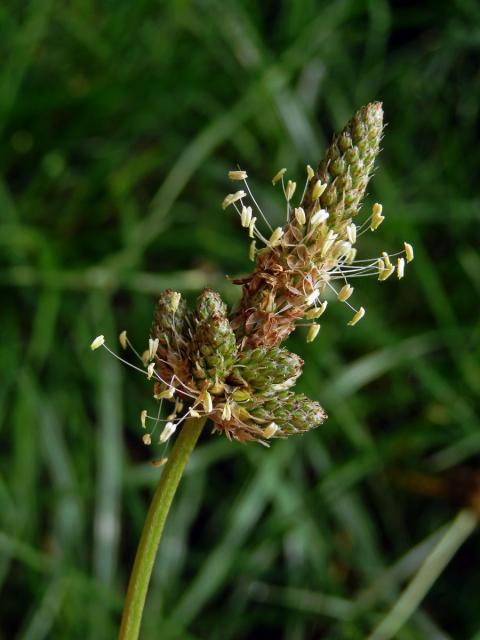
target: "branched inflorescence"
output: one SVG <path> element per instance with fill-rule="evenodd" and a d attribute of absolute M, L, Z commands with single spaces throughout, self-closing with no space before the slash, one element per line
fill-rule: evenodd
<path fill-rule="evenodd" d="M 296 182 L 285 181 L 283 168 L 272 181 L 281 183 L 286 201 L 286 221 L 283 227 L 272 228 L 249 189 L 246 171 L 238 170 L 229 172 L 230 179 L 244 182 L 245 189 L 229 194 L 223 201 L 223 208 L 234 207 L 251 238 L 250 257 L 257 263 L 251 276 L 234 282 L 244 287 L 239 307 L 230 315 L 218 293 L 207 289 L 199 296 L 194 310 L 189 310 L 181 294 L 168 290 L 161 295 L 156 307 L 148 349 L 140 356 L 148 378 L 154 380 L 154 397 L 161 403 L 156 417 L 142 412 L 141 421 L 146 430 L 143 442 L 150 444 L 152 434 L 159 422 L 164 399 L 174 405 L 160 434 L 160 442 L 166 441 L 186 418 L 207 415 L 217 431 L 240 441 L 256 440 L 264 444 L 270 439 L 304 432 L 322 423 L 327 417 L 319 403 L 291 390 L 302 372 L 303 360 L 280 346 L 301 321 L 308 324 L 307 342 L 314 340 L 321 326 L 316 321 L 327 308 L 327 294 L 332 294 L 351 308 L 354 314 L 348 323 L 352 327 L 366 314 L 363 307 L 356 308 L 348 301 L 354 292 L 350 280 L 363 275 L 376 275 L 381 282 L 396 272 L 399 279 L 403 277 L 406 262 L 413 260 L 413 248 L 406 242 L 403 251 L 365 260 L 356 260 L 356 240 L 362 233 L 376 230 L 384 218 L 381 205 L 375 204 L 369 217 L 360 226 L 355 223 L 378 153 L 383 130 L 382 104 L 376 102 L 363 107 L 333 140 L 316 172 L 308 165 L 306 183 L 297 206 L 292 203 L 296 192 Z M 258 229 L 254 209 L 270 231 L 265 235 Z M 131 345 L 124 331 L 119 339 L 124 349 Z M 106 345 L 100 335 L 92 344 L 92 348 Z M 147 430 L 147 420 L 153 421 L 154 427 Z M 257 248 L 257 240 L 264 246 Z"/>

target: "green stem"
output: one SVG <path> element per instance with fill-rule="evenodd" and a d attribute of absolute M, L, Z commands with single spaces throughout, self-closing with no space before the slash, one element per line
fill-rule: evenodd
<path fill-rule="evenodd" d="M 162 474 L 145 521 L 127 591 L 119 636 L 119 640 L 137 640 L 139 634 L 148 587 L 155 560 L 158 547 L 170 508 L 181 478 L 191 453 L 195 446 L 207 418 L 191 419 L 186 421 L 179 434 Z"/>

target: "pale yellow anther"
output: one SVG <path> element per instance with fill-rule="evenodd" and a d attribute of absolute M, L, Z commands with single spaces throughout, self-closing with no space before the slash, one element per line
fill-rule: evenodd
<path fill-rule="evenodd" d="M 122 348 L 122 349 L 126 350 L 128 346 L 127 333 L 126 329 L 119 334 L 119 341 Z"/>
<path fill-rule="evenodd" d="M 147 370 L 147 378 L 149 381 L 152 377 L 154 373 L 155 369 L 155 362 L 151 362 L 148 367 Z"/>
<path fill-rule="evenodd" d="M 167 399 L 172 399 L 174 396 L 174 389 L 173 387 L 169 387 L 168 389 L 154 395 L 154 398 L 158 400 Z"/>
<path fill-rule="evenodd" d="M 147 414 L 148 414 L 147 410 L 142 410 L 140 415 L 140 419 L 142 428 L 146 429 L 146 422 Z"/>
<path fill-rule="evenodd" d="M 305 303 L 307 306 L 311 306 L 318 298 L 321 292 L 317 289 L 313 291 L 306 297 Z"/>
<path fill-rule="evenodd" d="M 350 298 L 353 293 L 353 287 L 349 284 L 345 284 L 338 293 L 337 297 L 339 301 L 344 302 Z"/>
<path fill-rule="evenodd" d="M 207 390 L 205 390 L 202 397 L 202 402 L 204 409 L 206 413 L 211 413 L 213 410 L 213 403 L 212 398 L 210 394 Z"/>
<path fill-rule="evenodd" d="M 327 186 L 327 183 L 322 183 L 319 179 L 315 184 L 312 190 L 312 199 L 315 200 L 320 197 L 324 192 Z"/>
<path fill-rule="evenodd" d="M 274 185 L 279 181 L 280 181 L 286 172 L 288 170 L 285 168 L 283 168 L 279 170 L 272 179 L 272 184 Z"/>
<path fill-rule="evenodd" d="M 289 180 L 288 179 L 287 185 L 285 191 L 285 196 L 287 201 L 290 201 L 294 194 L 296 189 L 296 182 Z"/>
<path fill-rule="evenodd" d="M 325 311 L 327 307 L 327 301 L 324 301 L 318 308 L 312 309 L 308 311 L 305 315 L 305 318 L 308 320 L 316 319 L 320 317 Z"/>
<path fill-rule="evenodd" d="M 254 238 L 254 234 L 256 221 L 257 219 L 256 217 L 252 217 L 252 218 L 249 225 L 249 236 L 250 238 Z"/>
<path fill-rule="evenodd" d="M 177 426 L 175 423 L 168 421 L 165 425 L 164 429 L 162 431 L 159 438 L 160 443 L 166 442 L 176 430 Z"/>
<path fill-rule="evenodd" d="M 373 216 L 371 220 L 370 229 L 371 231 L 375 231 L 385 219 L 384 216 Z"/>
<path fill-rule="evenodd" d="M 336 242 L 333 248 L 332 252 L 332 256 L 335 260 L 345 255 L 347 255 L 351 248 L 350 242 L 341 240 Z"/>
<path fill-rule="evenodd" d="M 92 342 L 90 346 L 91 350 L 93 351 L 99 348 L 104 345 L 105 341 L 104 335 L 98 335 Z"/>
<path fill-rule="evenodd" d="M 191 417 L 196 418 L 200 418 L 201 416 L 201 414 L 197 411 L 191 407 L 189 409 L 189 413 Z"/>
<path fill-rule="evenodd" d="M 157 460 L 152 460 L 150 463 L 152 466 L 157 468 L 163 466 L 168 460 L 168 458 L 167 457 L 163 457 Z"/>
<path fill-rule="evenodd" d="M 405 260 L 403 257 L 399 257 L 397 261 L 397 275 L 398 279 L 400 279 L 404 277 L 405 265 Z"/>
<path fill-rule="evenodd" d="M 170 306 L 171 311 L 175 313 L 178 308 L 181 298 L 181 293 L 177 292 L 173 292 L 172 295 L 171 299 Z"/>
<path fill-rule="evenodd" d="M 228 172 L 228 176 L 231 180 L 235 181 L 246 180 L 248 176 L 247 177 L 247 172 L 242 170 L 233 170 Z"/>
<path fill-rule="evenodd" d="M 149 362 L 150 358 L 150 351 L 147 349 L 142 353 L 141 358 L 144 365 L 145 366 L 147 366 Z"/>
<path fill-rule="evenodd" d="M 175 403 L 175 409 L 174 409 L 176 413 L 180 413 L 183 410 L 184 404 L 180 399 L 177 399 Z"/>
<path fill-rule="evenodd" d="M 147 433 L 143 435 L 142 440 L 145 445 L 151 445 L 151 435 L 148 433 Z"/>
<path fill-rule="evenodd" d="M 317 336 L 320 330 L 320 325 L 318 324 L 311 324 L 309 328 L 307 335 L 306 342 L 309 343 L 313 342 Z"/>
<path fill-rule="evenodd" d="M 279 429 L 278 425 L 274 422 L 272 422 L 264 428 L 263 433 L 264 437 L 268 439 L 272 438 L 277 432 Z"/>
<path fill-rule="evenodd" d="M 395 266 L 391 264 L 390 265 L 386 265 L 384 270 L 383 272 L 379 274 L 379 276 L 378 280 L 383 281 L 389 278 L 395 271 Z"/>
<path fill-rule="evenodd" d="M 299 208 L 295 208 L 294 212 L 295 218 L 299 225 L 302 226 L 305 224 L 306 220 L 306 215 L 304 209 L 301 207 L 297 207 Z"/>
<path fill-rule="evenodd" d="M 345 260 L 346 264 L 351 265 L 354 261 L 356 257 L 357 253 L 357 249 L 352 247 L 350 249 L 345 256 Z"/>
<path fill-rule="evenodd" d="M 249 227 L 252 217 L 252 210 L 251 206 L 247 207 L 243 206 L 241 213 L 241 223 L 242 227 L 247 228 Z"/>
<path fill-rule="evenodd" d="M 329 214 L 327 210 L 320 208 L 313 213 L 310 219 L 310 225 L 312 229 L 317 227 L 319 225 L 327 220 L 329 216 Z"/>
<path fill-rule="evenodd" d="M 314 177 L 315 173 L 313 169 L 310 165 L 308 165 L 306 166 L 307 176 L 307 181 L 309 181 Z"/>
<path fill-rule="evenodd" d="M 360 307 L 353 317 L 348 323 L 349 326 L 353 326 L 357 324 L 364 316 L 365 315 L 365 311 L 364 307 Z"/>
<path fill-rule="evenodd" d="M 406 242 L 404 242 L 404 246 L 406 261 L 407 263 L 411 262 L 414 258 L 414 251 L 412 245 Z"/>
<path fill-rule="evenodd" d="M 227 421 L 231 420 L 231 406 L 228 400 L 227 400 L 222 411 L 222 420 Z"/>
<path fill-rule="evenodd" d="M 159 343 L 159 339 L 157 338 L 153 339 L 149 337 L 149 350 L 148 348 L 149 356 L 149 360 L 152 360 L 155 356 L 158 349 Z"/>
<path fill-rule="evenodd" d="M 225 197 L 222 203 L 222 209 L 226 210 L 225 209 L 234 203 L 246 196 L 246 193 L 242 190 L 236 192 L 235 193 L 229 194 Z"/>
<path fill-rule="evenodd" d="M 330 230 L 327 235 L 324 241 L 321 252 L 321 257 L 325 257 L 330 250 L 334 243 L 337 237 L 337 234 L 331 230 Z"/>
<path fill-rule="evenodd" d="M 382 258 L 378 258 L 377 261 L 377 266 L 379 278 L 380 280 L 382 275 L 385 270 L 385 264 Z"/>
<path fill-rule="evenodd" d="M 254 240 L 250 243 L 249 254 L 249 258 L 251 261 L 255 261 L 256 251 L 256 241 Z"/>
<path fill-rule="evenodd" d="M 278 245 L 284 233 L 283 229 L 281 227 L 277 227 L 272 233 L 268 242 L 268 244 L 272 247 L 274 247 Z"/>
<path fill-rule="evenodd" d="M 347 235 L 348 240 L 352 245 L 355 244 L 357 235 L 357 229 L 355 223 L 350 223 L 352 224 L 347 225 L 346 229 Z"/>
<path fill-rule="evenodd" d="M 174 411 L 167 416 L 167 420 L 170 421 L 175 420 L 177 417 L 177 415 L 176 411 Z"/>
<path fill-rule="evenodd" d="M 375 231 L 380 225 L 384 221 L 384 217 L 382 214 L 383 208 L 381 204 L 375 203 L 372 208 L 372 215 L 370 227 L 371 231 Z"/>
<path fill-rule="evenodd" d="M 382 257 L 385 264 L 385 267 L 388 268 L 392 266 L 392 264 L 390 260 L 389 254 L 385 252 L 382 252 Z"/>

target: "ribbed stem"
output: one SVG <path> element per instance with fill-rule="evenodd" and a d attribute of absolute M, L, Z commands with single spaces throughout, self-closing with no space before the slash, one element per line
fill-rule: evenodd
<path fill-rule="evenodd" d="M 158 547 L 172 502 L 190 455 L 196 444 L 207 418 L 192 419 L 186 421 L 179 434 L 162 474 L 145 521 L 127 591 L 119 636 L 119 640 L 137 640 L 139 634 L 146 597 Z"/>

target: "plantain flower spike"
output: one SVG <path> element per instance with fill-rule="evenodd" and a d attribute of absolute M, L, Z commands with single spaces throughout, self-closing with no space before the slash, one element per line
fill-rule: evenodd
<path fill-rule="evenodd" d="M 377 276 L 382 282 L 396 270 L 389 257 L 404 255 L 406 259 L 399 262 L 398 277 L 404 277 L 404 265 L 413 257 L 413 248 L 406 242 L 404 251 L 390 255 L 384 252 L 380 263 L 377 258 L 356 260 L 356 243 L 363 233 L 376 230 L 384 218 L 381 205 L 376 203 L 370 216 L 360 224 L 353 220 L 358 216 L 363 198 L 374 168 L 375 159 L 379 152 L 383 131 L 383 111 L 381 102 L 372 102 L 359 110 L 340 133 L 335 136 L 316 172 L 307 164 L 307 179 L 301 200 L 297 205 L 293 203 L 287 188 L 286 196 L 288 217 L 281 233 L 276 230 L 275 242 L 266 241 L 258 229 L 257 236 L 266 246 L 256 250 L 256 269 L 250 276 L 233 281 L 243 286 L 242 299 L 231 320 L 241 349 L 263 345 L 273 347 L 282 343 L 296 328 L 298 321 L 314 319 L 326 309 L 327 297 L 335 297 L 350 308 L 353 315 L 350 326 L 357 324 L 365 313 L 364 307 L 355 307 L 350 300 L 354 290 L 348 278 L 370 275 Z M 307 335 L 307 341 L 312 341 L 318 333 L 318 326 L 311 325 Z M 284 169 L 275 178 L 283 181 Z"/>
<path fill-rule="evenodd" d="M 287 215 L 284 226 L 271 225 L 249 189 L 247 172 L 240 169 L 229 172 L 229 179 L 244 183 L 244 188 L 226 196 L 221 207 L 237 212 L 242 226 L 251 238 L 249 256 L 256 264 L 253 274 L 234 282 L 243 286 L 243 296 L 238 306 L 231 315 L 219 294 L 209 289 L 202 291 L 192 311 L 180 293 L 168 290 L 161 294 L 157 303 L 147 349 L 137 354 L 147 380 L 153 380 L 153 397 L 160 405 L 152 417 L 144 410 L 141 415 L 144 442 L 149 445 L 159 422 L 164 424 L 158 431 L 159 443 L 167 442 L 188 418 L 209 417 L 214 431 L 241 442 L 256 441 L 268 446 L 271 440 L 305 432 L 323 423 L 327 416 L 319 403 L 295 392 L 294 387 L 302 372 L 303 360 L 280 345 L 302 321 L 308 328 L 306 341 L 311 342 L 319 335 L 320 326 L 316 321 L 327 309 L 327 296 L 351 308 L 348 325 L 354 327 L 366 314 L 364 306 L 354 307 L 351 302 L 355 293 L 349 278 L 370 274 L 383 282 L 396 271 L 398 280 L 404 277 L 406 265 L 414 259 L 413 247 L 405 242 L 403 251 L 393 254 L 384 252 L 378 257 L 357 260 L 357 242 L 363 233 L 376 230 L 384 219 L 382 206 L 377 203 L 363 222 L 356 222 L 384 132 L 382 103 L 372 102 L 358 111 L 341 133 L 335 136 L 317 170 L 307 165 L 305 186 L 302 191 L 292 179 L 285 182 L 286 169 L 281 169 L 272 180 L 273 185 L 281 184 L 286 202 Z M 92 349 L 104 348 L 121 360 L 107 345 L 102 335 L 91 344 Z M 125 331 L 120 336 L 121 348 L 132 347 Z M 164 401 L 171 405 L 165 419 L 160 417 Z"/>

